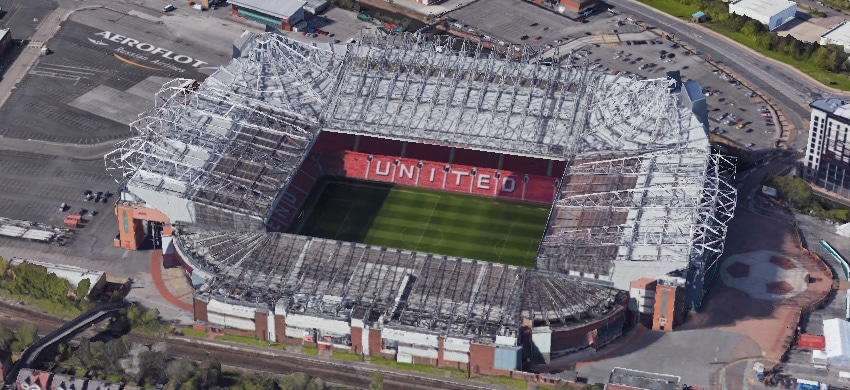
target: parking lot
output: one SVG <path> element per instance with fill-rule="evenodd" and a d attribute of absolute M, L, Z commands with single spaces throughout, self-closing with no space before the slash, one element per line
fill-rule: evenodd
<path fill-rule="evenodd" d="M 83 161 L 57 155 L 23 152 L 1 151 L 0 156 L 0 215 L 7 218 L 33 221 L 61 227 L 66 216 L 73 213 L 82 214 L 84 222 L 76 237 L 69 246 L 70 251 L 79 251 L 78 255 L 87 255 L 93 252 L 101 252 L 112 246 L 112 237 L 117 234 L 114 213 L 112 209 L 115 198 L 114 194 L 95 204 L 94 199 L 86 201 L 83 194 L 86 190 L 105 193 L 116 193 L 116 182 L 106 173 L 101 158 Z M 62 203 L 67 204 L 63 211 L 59 211 Z"/>
<path fill-rule="evenodd" d="M 533 46 L 555 45 L 582 37 L 609 33 L 613 29 L 623 32 L 637 32 L 641 28 L 631 25 L 616 26 L 615 20 L 624 18 L 607 12 L 597 13 L 586 18 L 587 23 L 578 22 L 521 0 L 489 0 L 475 2 L 467 6 L 449 13 L 448 17 L 456 19 L 462 28 L 481 35 L 487 35 L 495 41 L 516 44 L 525 44 Z"/>
<path fill-rule="evenodd" d="M 197 78 L 207 77 L 200 70 L 212 61 L 210 54 L 178 41 L 167 29 L 155 27 L 150 21 L 107 9 L 93 9 L 76 12 L 64 23 L 55 37 L 47 43 L 52 53 L 39 59 L 13 92 L 7 103 L 0 110 L 0 133 L 7 137 L 65 143 L 92 144 L 123 138 L 130 134 L 128 123 L 134 120 L 140 112 L 152 106 L 153 95 L 165 80 L 178 77 Z M 222 45 L 220 51 L 227 53 L 229 47 Z"/>
<path fill-rule="evenodd" d="M 53 0 L 29 0 L 25 1 L 17 0 L 0 0 L 0 6 L 3 10 L 2 18 L 0 18 L 0 28 L 10 28 L 11 30 L 13 39 L 28 39 L 34 34 L 35 30 L 41 21 L 52 11 L 59 6 Z"/>
<path fill-rule="evenodd" d="M 773 147 L 778 131 L 775 119 L 775 113 L 758 97 L 751 91 L 745 88 L 736 80 L 712 66 L 703 55 L 694 54 L 666 40 L 656 38 L 631 41 L 626 40 L 616 44 L 587 44 L 582 49 L 577 51 L 573 63 L 578 64 L 587 61 L 591 69 L 623 76 L 650 79 L 664 77 L 668 71 L 679 71 L 683 81 L 697 80 L 707 101 L 709 121 L 709 130 L 713 133 L 712 137 L 722 137 L 739 144 L 752 152 Z M 637 34 L 618 34 L 621 40 Z"/>

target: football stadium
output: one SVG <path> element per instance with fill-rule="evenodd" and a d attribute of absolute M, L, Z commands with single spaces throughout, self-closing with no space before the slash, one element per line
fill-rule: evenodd
<path fill-rule="evenodd" d="M 137 135 L 118 144 L 104 160 L 123 190 L 116 206 L 119 231 L 114 244 L 136 250 L 146 235 L 154 235 L 166 259 L 182 266 L 196 289 L 193 300 L 195 322 L 209 329 L 287 343 L 315 343 L 319 348 L 385 357 L 404 362 L 459 367 L 478 373 L 503 374 L 571 352 L 603 346 L 620 336 L 625 323 L 633 321 L 629 291 L 634 281 L 651 278 L 678 284 L 668 312 L 667 294 L 657 318 L 698 309 L 714 275 L 735 201 L 735 189 L 724 181 L 726 158 L 711 153 L 707 132 L 684 86 L 672 79 L 640 80 L 592 71 L 585 66 L 546 66 L 532 50 L 520 49 L 506 58 L 467 44 L 415 35 L 365 36 L 353 44 L 304 44 L 273 32 L 255 35 L 247 32 L 235 42 L 233 59 L 203 82 L 181 79 L 166 83 L 156 95 L 156 105 L 131 125 Z"/>

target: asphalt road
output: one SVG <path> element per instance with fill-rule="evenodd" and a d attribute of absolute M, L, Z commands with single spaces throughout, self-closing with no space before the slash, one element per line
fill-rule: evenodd
<path fill-rule="evenodd" d="M 148 345 L 163 341 L 167 342 L 169 355 L 193 360 L 206 356 L 220 360 L 225 366 L 253 372 L 265 372 L 282 375 L 294 372 L 302 372 L 321 378 L 326 382 L 358 388 L 368 388 L 372 372 L 379 367 L 335 361 L 331 362 L 305 356 L 299 356 L 282 351 L 252 347 L 243 347 L 225 343 L 204 341 L 181 337 L 170 337 L 164 338 L 135 334 L 130 334 L 128 340 Z M 440 389 L 454 390 L 491 389 L 499 387 L 478 383 L 462 383 L 416 375 L 382 370 L 385 388 L 405 390 Z M 65 321 L 54 318 L 25 306 L 0 301 L 0 323 L 10 329 L 17 330 L 24 321 L 36 325 L 40 334 L 44 335 L 63 325 Z"/>
<path fill-rule="evenodd" d="M 710 52 L 712 61 L 722 61 L 725 66 L 731 69 L 739 76 L 756 86 L 780 105 L 796 128 L 803 131 L 808 129 L 803 126 L 801 118 L 809 118 L 810 112 L 807 105 L 811 101 L 825 96 L 821 90 L 795 74 L 776 68 L 760 56 L 753 55 L 736 44 L 715 37 L 696 25 L 678 20 L 659 11 L 635 2 L 618 2 L 613 11 L 626 15 L 633 15 L 633 19 L 645 21 L 675 35 L 676 38 L 684 41 L 703 55 Z M 798 136 L 797 145 L 805 144 L 806 138 Z"/>

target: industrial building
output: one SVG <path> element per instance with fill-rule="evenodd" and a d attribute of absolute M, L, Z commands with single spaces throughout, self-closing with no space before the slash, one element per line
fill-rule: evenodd
<path fill-rule="evenodd" d="M 819 99 L 809 104 L 812 110 L 804 170 L 804 178 L 818 186 L 845 197 L 850 197 L 850 150 L 848 140 L 848 131 L 850 131 L 850 108 L 845 102 L 838 99 Z"/>
<path fill-rule="evenodd" d="M 293 27 L 304 20 L 304 8 L 307 2 L 300 0 L 229 0 L 228 2 L 231 6 L 233 15 L 240 16 L 252 21 L 271 26 L 275 28 L 287 31 L 291 31 Z"/>
<path fill-rule="evenodd" d="M 568 11 L 574 13 L 583 14 L 588 13 L 593 11 L 593 10 L 599 2 L 599 0 L 559 0 L 560 12 Z M 539 3 L 541 3 L 545 0 L 535 0 Z"/>
<path fill-rule="evenodd" d="M 797 9 L 797 3 L 789 0 L 734 0 L 729 5 L 729 13 L 745 16 L 758 21 L 766 25 L 768 30 L 772 31 L 795 17 Z"/>
<path fill-rule="evenodd" d="M 847 20 L 845 20 L 833 27 L 821 36 L 820 43 L 822 45 L 840 45 L 844 51 L 850 53 L 850 25 Z"/>
<path fill-rule="evenodd" d="M 274 341 L 303 343 L 414 362 L 459 367 L 482 373 L 505 373 L 570 352 L 604 345 L 622 334 L 631 280 L 675 275 L 681 282 L 681 311 L 698 308 L 715 271 L 735 201 L 735 189 L 724 180 L 724 158 L 711 154 L 707 131 L 697 115 L 683 106 L 669 79 L 639 80 L 587 70 L 587 66 L 553 67 L 540 64 L 534 49 L 517 47 L 513 62 L 468 42 L 436 42 L 421 35 L 365 36 L 356 44 L 308 45 L 275 33 L 245 36 L 231 61 L 205 81 L 173 80 L 157 93 L 156 106 L 131 125 L 138 135 L 122 142 L 104 160 L 123 189 L 117 211 L 121 246 L 135 246 L 150 217 L 162 224 L 163 253 L 186 269 L 197 288 L 194 298 L 195 319 L 203 325 Z M 443 149 L 451 167 L 453 155 L 494 155 L 493 170 L 533 168 L 548 177 L 549 197 L 555 199 L 534 270 L 492 263 L 485 259 L 468 259 L 290 234 L 288 230 L 318 176 L 350 174 L 343 161 L 367 165 L 375 159 L 395 158 L 401 163 L 415 148 Z M 530 175 L 518 175 L 513 182 L 526 191 Z M 462 56 L 443 47 L 460 47 L 468 52 Z M 433 162 L 420 160 L 417 169 Z"/>

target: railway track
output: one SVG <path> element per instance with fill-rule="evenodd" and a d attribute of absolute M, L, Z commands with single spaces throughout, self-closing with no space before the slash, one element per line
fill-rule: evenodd
<path fill-rule="evenodd" d="M 224 366 L 255 372 L 266 372 L 274 374 L 287 374 L 295 372 L 303 372 L 322 379 L 330 383 L 360 388 L 368 388 L 372 373 L 377 370 L 366 366 L 330 361 L 271 350 L 242 347 L 230 344 L 175 336 L 159 337 L 133 333 L 128 335 L 129 341 L 150 344 L 166 341 L 170 355 L 196 361 L 206 357 L 214 358 L 222 362 Z M 464 383 L 391 371 L 383 371 L 385 388 L 405 390 L 440 389 L 457 390 L 488 389 L 501 388 L 493 385 L 473 383 Z M 24 322 L 35 324 L 41 334 L 46 334 L 63 325 L 64 321 L 21 305 L 0 301 L 0 323 L 15 331 Z"/>

